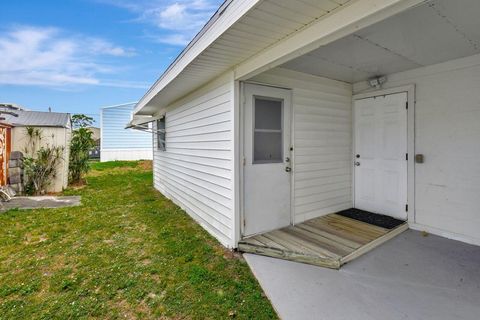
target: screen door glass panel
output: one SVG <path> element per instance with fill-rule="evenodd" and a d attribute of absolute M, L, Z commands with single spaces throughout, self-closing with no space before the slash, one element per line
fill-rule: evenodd
<path fill-rule="evenodd" d="M 274 163 L 283 162 L 283 128 L 282 124 L 283 104 L 283 100 L 254 97 L 254 131 L 253 140 L 254 155 L 253 163 Z"/>

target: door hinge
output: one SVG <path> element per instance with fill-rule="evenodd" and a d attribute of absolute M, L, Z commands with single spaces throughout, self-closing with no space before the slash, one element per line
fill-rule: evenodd
<path fill-rule="evenodd" d="M 408 162 L 408 153 L 406 153 L 406 159 Z"/>
<path fill-rule="evenodd" d="M 406 204 L 405 207 L 405 211 L 408 212 L 408 204 Z"/>
<path fill-rule="evenodd" d="M 246 164 L 246 158 L 243 158 L 243 162 L 242 160 L 243 164 L 244 167 Z"/>
<path fill-rule="evenodd" d="M 408 100 L 406 103 L 406 108 L 408 111 Z"/>
<path fill-rule="evenodd" d="M 245 229 L 246 225 L 246 220 L 244 217 L 243 222 L 243 226 Z"/>

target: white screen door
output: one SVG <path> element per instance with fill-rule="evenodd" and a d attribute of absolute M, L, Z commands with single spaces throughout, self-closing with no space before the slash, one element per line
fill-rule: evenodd
<path fill-rule="evenodd" d="M 358 100 L 354 103 L 355 131 L 355 157 L 354 161 L 355 187 L 355 207 L 364 210 L 376 213 L 388 215 L 405 221 L 407 217 L 406 207 L 407 198 L 407 93 L 401 93 Z"/>
<path fill-rule="evenodd" d="M 290 179 L 290 144 L 291 94 L 289 90 L 250 84 L 245 84 L 244 122 L 244 228 L 243 232 L 244 236 L 252 235 L 290 225 Z"/>

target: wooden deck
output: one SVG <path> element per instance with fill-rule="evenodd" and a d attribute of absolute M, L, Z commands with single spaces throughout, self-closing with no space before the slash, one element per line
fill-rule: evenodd
<path fill-rule="evenodd" d="M 252 253 L 321 266 L 335 269 L 339 269 L 342 265 L 369 251 L 408 229 L 407 222 L 393 229 L 387 229 L 335 214 L 330 214 L 325 216 L 313 219 L 295 226 L 290 226 L 285 228 L 246 238 L 239 242 L 239 251 Z"/>

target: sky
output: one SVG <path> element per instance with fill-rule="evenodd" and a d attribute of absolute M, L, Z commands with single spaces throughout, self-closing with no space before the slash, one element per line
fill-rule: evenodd
<path fill-rule="evenodd" d="M 6 1 L 0 0 L 0 14 L 2 21 L 0 28 L 0 102 L 15 103 L 31 110 L 64 112 L 88 114 L 99 120 L 100 107 L 138 101 L 220 6 L 223 0 L 27 0 Z"/>

